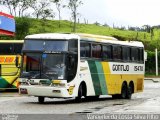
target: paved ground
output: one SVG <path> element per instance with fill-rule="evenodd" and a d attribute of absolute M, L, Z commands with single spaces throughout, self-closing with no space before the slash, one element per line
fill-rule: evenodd
<path fill-rule="evenodd" d="M 84 101 L 81 103 L 74 103 L 74 99 L 46 99 L 46 100 L 45 104 L 39 104 L 38 105 L 37 98 L 33 97 L 23 97 L 19 95 L 16 93 L 0 93 L 0 114 L 4 115 L 5 114 L 32 114 L 31 117 L 33 117 L 33 115 L 43 116 L 42 114 L 46 114 L 44 116 L 49 117 L 50 116 L 51 118 L 54 117 L 49 115 L 58 114 L 62 114 L 62 118 L 64 118 L 70 119 L 71 115 L 74 119 L 78 115 L 90 113 L 93 114 L 160 114 L 160 83 L 159 81 L 145 80 L 144 88 L 144 92 L 141 93 L 137 93 L 133 95 L 131 100 L 122 100 L 120 99 L 114 100 L 110 97 L 112 96 L 101 96 L 100 100 L 88 101 Z M 65 115 L 69 115 L 70 117 L 69 118 Z M 29 117 L 25 116 L 26 120 Z M 37 120 L 39 119 L 38 117 Z M 57 119 L 57 115 L 56 116 Z"/>

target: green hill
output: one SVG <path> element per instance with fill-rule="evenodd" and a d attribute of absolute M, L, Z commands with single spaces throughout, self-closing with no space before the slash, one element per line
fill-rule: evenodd
<path fill-rule="evenodd" d="M 144 44 L 146 49 L 152 51 L 157 47 L 160 48 L 160 41 L 159 43 L 160 35 L 160 31 L 159 29 L 155 29 L 153 30 L 154 36 L 153 35 L 151 39 L 151 34 L 146 32 L 141 32 L 125 30 L 114 29 L 109 27 L 94 25 L 96 24 L 77 24 L 77 27 L 76 32 L 81 33 L 88 33 L 101 35 L 112 36 L 117 38 L 121 40 L 131 40 L 142 41 Z M 44 21 L 35 19 L 32 19 L 31 26 L 29 29 L 29 34 L 41 33 L 52 32 L 62 32 L 68 33 L 72 32 L 72 22 L 64 20 L 60 21 L 61 23 L 60 29 L 59 26 L 59 21 L 57 20 L 48 20 Z"/>
<path fill-rule="evenodd" d="M 152 51 L 157 47 L 160 48 L 160 41 L 159 43 L 160 35 L 160 30 L 155 28 L 153 31 L 152 37 L 151 38 L 151 33 L 146 32 L 123 30 L 118 29 L 114 29 L 110 27 L 101 26 L 94 24 L 77 24 L 77 27 L 76 32 L 79 33 L 88 33 L 102 35 L 111 36 L 115 37 L 120 40 L 132 40 L 141 41 L 144 43 L 145 47 L 145 49 Z M 59 25 L 59 21 L 57 20 L 44 20 L 29 18 L 16 18 L 16 35 L 15 39 L 24 39 L 25 36 L 29 34 L 44 33 L 53 32 L 68 33 L 72 32 L 72 22 L 64 20 L 61 20 L 60 23 L 60 28 Z"/>
<path fill-rule="evenodd" d="M 79 33 L 86 33 L 102 35 L 111 36 L 115 37 L 120 40 L 129 40 L 142 41 L 145 46 L 145 50 L 148 50 L 148 59 L 146 63 L 146 70 L 147 74 L 153 74 L 155 70 L 155 62 L 153 62 L 155 58 L 154 53 L 155 52 L 153 52 L 156 47 L 160 50 L 160 29 L 156 28 L 152 29 L 152 33 L 137 31 L 133 31 L 116 29 L 110 28 L 112 27 L 107 27 L 94 24 L 77 24 L 77 27 L 76 32 Z M 56 33 L 54 32 L 63 33 L 71 33 L 72 31 L 72 22 L 64 20 L 60 21 L 60 28 L 59 25 L 59 21 L 57 20 L 44 20 L 29 18 L 16 18 L 16 35 L 14 39 L 24 39 L 25 36 L 29 34 L 46 33 Z M 13 36 L 12 38 L 4 37 L 6 38 L 1 37 L 1 39 L 13 39 Z M 159 53 L 159 60 L 160 58 L 160 51 Z M 159 69 L 160 67 L 160 60 L 159 62 Z"/>

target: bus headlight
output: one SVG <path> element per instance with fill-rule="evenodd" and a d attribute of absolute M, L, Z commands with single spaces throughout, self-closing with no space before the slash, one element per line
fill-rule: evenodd
<path fill-rule="evenodd" d="M 26 80 L 28 79 L 22 78 L 19 79 L 19 84 L 22 85 L 29 85 L 28 81 Z"/>
<path fill-rule="evenodd" d="M 19 78 L 19 82 L 27 82 L 26 78 Z"/>

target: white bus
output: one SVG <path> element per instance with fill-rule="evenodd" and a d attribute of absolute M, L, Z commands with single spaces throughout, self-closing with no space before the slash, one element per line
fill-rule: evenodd
<path fill-rule="evenodd" d="M 41 34 L 29 35 L 25 37 L 24 45 L 22 51 L 23 54 L 22 59 L 22 67 L 20 79 L 19 93 L 23 95 L 34 96 L 38 97 L 38 101 L 43 104 L 45 97 L 54 98 L 69 98 L 74 97 L 76 101 L 80 102 L 82 98 L 90 98 L 97 97 L 97 98 L 101 95 L 110 95 L 114 98 L 130 99 L 132 94 L 138 92 L 143 92 L 144 74 L 145 67 L 144 64 L 144 47 L 141 42 L 131 41 L 120 41 L 115 38 L 111 37 L 97 35 L 87 34 L 69 34 L 49 33 Z"/>

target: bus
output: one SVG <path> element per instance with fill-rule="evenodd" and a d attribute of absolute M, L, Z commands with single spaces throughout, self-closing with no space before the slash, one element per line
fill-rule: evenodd
<path fill-rule="evenodd" d="M 41 34 L 29 35 L 25 37 L 24 44 L 22 51 L 22 66 L 20 80 L 19 93 L 22 95 L 33 96 L 38 97 L 38 102 L 41 103 L 45 102 L 45 97 L 52 98 L 74 98 L 78 102 L 85 98 L 97 98 L 101 95 L 110 95 L 114 98 L 131 99 L 131 95 L 134 93 L 141 92 L 143 91 L 145 65 L 144 64 L 144 46 L 142 42 L 130 41 L 120 41 L 113 37 L 104 36 L 88 34 L 73 34 L 47 33 L 45 34 Z"/>
<path fill-rule="evenodd" d="M 21 58 L 21 52 L 23 44 L 23 41 L 25 40 L 0 40 L 0 90 L 15 89 L 17 89 L 18 85 L 18 79 L 20 72 L 20 67 L 17 66 L 20 66 Z M 16 57 L 18 61 L 18 65 L 16 65 Z"/>

